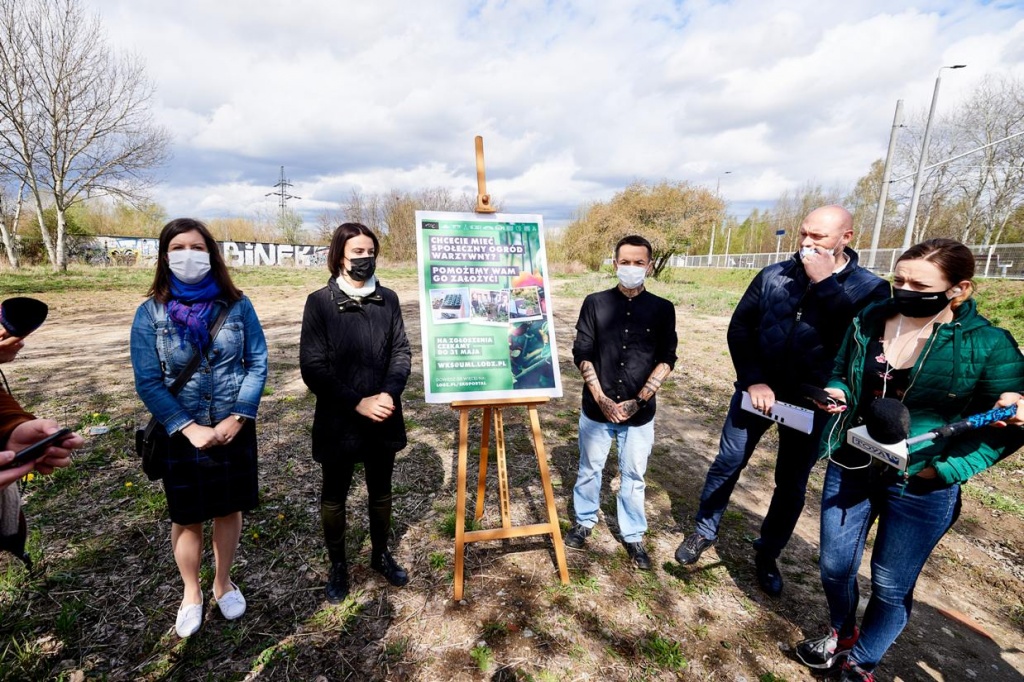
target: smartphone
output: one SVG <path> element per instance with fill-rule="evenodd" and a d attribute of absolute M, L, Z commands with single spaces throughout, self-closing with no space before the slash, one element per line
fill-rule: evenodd
<path fill-rule="evenodd" d="M 11 461 L 4 465 L 0 466 L 0 470 L 4 470 L 17 467 L 26 463 L 37 459 L 44 455 L 49 446 L 62 440 L 73 432 L 70 428 L 63 428 L 55 433 L 31 445 L 16 453 L 15 457 Z"/>
<path fill-rule="evenodd" d="M 808 384 L 801 384 L 801 390 L 806 397 L 821 404 L 835 406 L 844 405 L 845 401 L 833 397 L 822 388 Z"/>

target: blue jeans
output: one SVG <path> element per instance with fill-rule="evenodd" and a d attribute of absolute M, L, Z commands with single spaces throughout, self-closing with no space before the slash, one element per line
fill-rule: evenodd
<path fill-rule="evenodd" d="M 574 507 L 577 523 L 589 528 L 597 524 L 602 474 L 614 438 L 617 442 L 620 485 L 617 506 L 617 518 L 622 538 L 626 542 L 639 542 L 648 528 L 644 509 L 645 489 L 644 477 L 654 438 L 654 420 L 642 426 L 630 426 L 591 420 L 581 413 L 579 424 L 579 443 L 580 459 L 578 476 L 574 490 Z"/>
<path fill-rule="evenodd" d="M 850 659 L 867 670 L 872 670 L 905 627 L 911 613 L 914 587 L 919 574 L 933 549 L 959 514 L 960 485 L 945 486 L 939 481 L 912 477 L 905 490 L 889 467 L 872 466 L 852 471 L 830 462 L 825 478 L 821 510 L 820 569 L 832 626 L 844 636 L 852 635 L 859 599 L 857 576 L 869 529 L 877 517 L 879 524 L 871 556 L 871 593 L 861 626 L 861 633 L 850 655 Z"/>
<path fill-rule="evenodd" d="M 776 559 L 791 537 L 803 508 L 809 474 L 818 457 L 818 447 L 828 414 L 816 409 L 812 434 L 805 434 L 790 428 L 779 427 L 779 444 L 774 477 L 775 487 L 769 509 L 762 524 L 760 538 L 755 544 L 758 552 Z M 771 420 L 745 411 L 741 409 L 742 391 L 736 391 L 733 395 L 720 438 L 719 452 L 708 471 L 696 518 L 696 531 L 706 539 L 717 540 L 720 523 L 739 478 L 763 434 L 775 423 Z"/>

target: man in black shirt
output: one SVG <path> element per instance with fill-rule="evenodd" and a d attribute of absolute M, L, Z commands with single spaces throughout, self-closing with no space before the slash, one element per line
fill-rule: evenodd
<path fill-rule="evenodd" d="M 574 360 L 585 380 L 579 426 L 580 465 L 574 493 L 575 523 L 565 537 L 565 543 L 572 548 L 582 548 L 597 521 L 602 473 L 613 439 L 617 442 L 621 486 L 618 497 L 617 518 L 622 538 L 631 559 L 640 569 L 651 570 L 651 561 L 641 542 L 647 527 L 644 509 L 645 473 L 654 438 L 655 395 L 676 362 L 675 307 L 668 301 L 645 291 L 644 280 L 652 269 L 652 247 L 645 238 L 633 235 L 624 238 L 616 245 L 614 265 L 619 284 L 616 288 L 588 295 L 581 308 L 573 350 Z"/>
<path fill-rule="evenodd" d="M 853 317 L 867 304 L 889 297 L 889 284 L 859 265 L 857 254 L 847 246 L 853 237 L 853 217 L 840 206 L 825 206 L 808 213 L 800 227 L 800 251 L 784 262 L 767 266 L 755 276 L 733 313 L 726 337 L 737 376 L 736 387 L 722 431 L 719 451 L 707 475 L 696 518 L 696 530 L 681 543 L 674 556 L 682 564 L 694 564 L 703 552 L 718 541 L 718 528 L 732 492 L 762 435 L 774 422 L 741 409 L 742 392 L 748 391 L 753 408 L 767 414 L 776 400 L 813 408 L 801 388 L 804 383 L 821 388 L 828 381 L 839 346 Z M 816 409 L 811 434 L 780 426 L 775 473 L 775 489 L 755 547 L 755 567 L 759 585 L 768 595 L 777 596 L 784 586 L 776 561 L 790 538 L 804 506 L 807 481 L 818 454 L 818 446 L 828 414 Z"/>

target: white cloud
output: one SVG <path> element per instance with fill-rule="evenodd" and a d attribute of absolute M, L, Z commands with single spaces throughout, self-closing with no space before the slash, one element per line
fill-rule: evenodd
<path fill-rule="evenodd" d="M 582 202 L 607 198 L 635 178 L 686 180 L 712 185 L 724 170 L 733 171 L 722 192 L 737 205 L 762 204 L 807 181 L 850 185 L 884 154 L 896 99 L 904 98 L 908 116 L 927 107 L 938 66 L 963 61 L 971 66 L 943 80 L 942 106 L 952 108 L 988 73 L 1024 72 L 1024 9 L 976 0 L 923 0 L 913 3 L 827 0 L 639 1 L 448 0 L 419 3 L 292 2 L 282 3 L 105 0 L 97 3 L 116 45 L 142 54 L 158 90 L 157 116 L 175 136 L 175 159 L 155 197 L 173 214 L 244 214 L 276 182 L 278 165 L 285 165 L 304 215 L 344 199 L 353 187 L 366 192 L 439 186 L 475 193 L 473 135 L 485 136 L 489 190 L 514 210 L 564 217 Z"/>

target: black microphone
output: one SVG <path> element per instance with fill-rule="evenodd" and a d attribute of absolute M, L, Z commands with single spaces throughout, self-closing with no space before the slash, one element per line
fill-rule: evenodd
<path fill-rule="evenodd" d="M 875 400 L 869 407 L 865 419 L 865 424 L 869 436 L 878 443 L 892 445 L 906 440 L 910 430 L 910 414 L 906 406 L 898 400 L 890 398 L 881 398 Z"/>
<path fill-rule="evenodd" d="M 48 312 L 47 304 L 39 300 L 27 297 L 15 297 L 4 300 L 0 305 L 0 325 L 13 337 L 25 337 L 40 327 L 46 319 Z"/>

